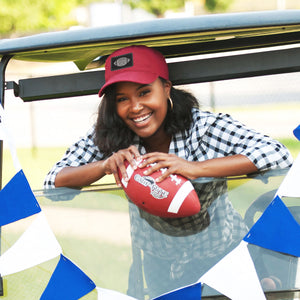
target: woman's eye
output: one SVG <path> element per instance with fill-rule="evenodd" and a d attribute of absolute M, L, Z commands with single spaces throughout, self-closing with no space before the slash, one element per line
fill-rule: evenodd
<path fill-rule="evenodd" d="M 149 91 L 151 90 L 143 90 L 145 91 L 141 91 L 140 94 L 141 97 L 146 95 L 151 92 Z"/>
<path fill-rule="evenodd" d="M 122 102 L 126 100 L 128 98 L 122 97 L 118 98 L 115 100 L 118 102 Z"/>

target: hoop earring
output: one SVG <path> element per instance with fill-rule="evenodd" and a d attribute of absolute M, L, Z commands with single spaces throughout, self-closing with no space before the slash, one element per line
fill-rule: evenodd
<path fill-rule="evenodd" d="M 170 110 L 173 111 L 173 102 L 171 98 L 171 97 L 168 98 L 170 105 Z"/>

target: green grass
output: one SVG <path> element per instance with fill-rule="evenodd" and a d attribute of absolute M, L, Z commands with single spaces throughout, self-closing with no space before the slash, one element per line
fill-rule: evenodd
<path fill-rule="evenodd" d="M 64 252 L 65 256 L 69 258 L 79 266 L 95 283 L 99 287 L 120 291 L 125 294 L 128 286 L 128 275 L 132 260 L 131 255 L 131 246 L 121 246 L 106 242 L 89 239 L 77 239 L 69 237 L 57 237 L 57 238 Z"/>
<path fill-rule="evenodd" d="M 89 209 L 110 210 L 117 211 L 128 212 L 128 202 L 122 189 L 119 190 L 101 191 L 78 192 L 75 197 L 70 196 L 70 194 L 66 194 L 61 196 L 52 196 L 48 195 L 39 197 L 37 192 L 36 195 L 39 203 L 44 206 L 54 206 L 70 208 L 82 208 Z"/>
<path fill-rule="evenodd" d="M 241 214 L 243 216 L 249 205 L 253 201 L 261 195 L 266 192 L 273 189 L 277 189 L 284 178 L 282 176 L 280 177 L 270 178 L 267 183 L 262 182 L 258 179 L 231 180 L 228 182 L 229 198 L 235 207 Z M 295 159 L 300 152 L 300 142 L 295 139 L 279 139 L 279 141 L 287 147 L 290 151 L 294 159 Z"/>
<path fill-rule="evenodd" d="M 64 153 L 66 149 L 61 147 L 59 148 L 54 148 L 18 149 L 17 154 L 24 172 L 27 178 L 32 189 L 41 189 L 43 186 L 43 181 L 46 175 L 51 168 L 56 162 L 60 160 Z M 15 170 L 13 166 L 11 157 L 9 151 L 5 149 L 4 152 L 3 180 L 3 186 L 10 180 L 15 173 Z M 279 139 L 291 152 L 294 158 L 299 154 L 300 150 L 300 142 L 295 139 Z M 99 182 L 114 182 L 112 176 L 106 176 Z"/>
<path fill-rule="evenodd" d="M 64 148 L 39 148 L 35 149 L 18 149 L 17 153 L 23 169 L 32 189 L 41 189 L 43 186 L 43 179 L 55 162 L 61 159 L 66 149 Z M 83 207 L 83 199 L 85 199 L 84 208 L 109 210 L 128 211 L 128 204 L 124 197 L 124 192 L 121 190 L 116 190 L 114 191 L 107 191 L 99 193 L 95 192 L 90 192 L 76 196 L 70 201 L 47 201 L 44 197 L 38 198 L 38 201 L 44 205 L 56 205 L 68 207 Z M 247 180 L 233 180 L 229 182 L 229 190 L 232 195 L 232 200 L 235 206 L 240 206 L 243 202 L 246 206 L 249 201 L 239 201 L 239 186 L 244 185 L 247 189 Z M 3 186 L 10 180 L 15 173 L 9 151 L 5 149 L 4 154 Z M 300 142 L 295 139 L 280 139 L 280 142 L 284 144 L 290 151 L 295 159 L 300 152 Z M 249 183 L 249 193 L 245 193 L 244 195 L 251 194 L 256 190 L 255 181 L 252 180 L 253 183 Z M 106 176 L 97 183 L 115 182 L 112 176 Z M 244 210 L 241 206 L 241 210 L 244 211 Z"/>
<path fill-rule="evenodd" d="M 32 189 L 39 189 L 43 188 L 43 182 L 46 175 L 55 163 L 61 159 L 65 152 L 67 148 L 60 147 L 56 148 L 36 148 L 32 149 L 28 148 L 23 148 L 17 149 L 17 154 L 23 170 L 27 178 Z M 5 149 L 3 159 L 3 186 L 10 180 L 15 173 L 11 157 L 9 150 Z M 112 176 L 105 176 L 107 177 L 100 182 L 113 182 Z"/>
<path fill-rule="evenodd" d="M 300 152 L 300 141 L 299 141 L 295 138 L 296 139 L 291 139 L 283 138 L 278 140 L 287 147 L 290 151 L 294 159 L 295 159 Z"/>
<path fill-rule="evenodd" d="M 79 267 L 98 287 L 114 290 L 126 294 L 128 283 L 128 275 L 131 262 L 131 250 L 129 246 L 117 246 L 113 244 L 86 239 L 77 239 L 73 238 L 56 236 L 63 250 L 63 254 Z M 26 300 L 39 299 L 47 285 L 54 270 L 58 262 L 59 257 L 51 260 L 34 267 L 4 277 L 4 296 L 0 299 L 12 300 L 21 299 Z M 85 300 L 97 300 L 97 293 L 95 290 L 81 299 Z"/>
<path fill-rule="evenodd" d="M 61 159 L 62 155 L 64 154 L 65 148 L 36 148 L 32 149 L 28 148 L 21 148 L 17 150 L 17 154 L 23 170 L 30 184 L 32 189 L 38 189 L 42 188 L 44 178 L 55 162 Z M 11 157 L 9 150 L 5 149 L 3 157 L 3 186 L 8 182 L 15 173 Z"/>

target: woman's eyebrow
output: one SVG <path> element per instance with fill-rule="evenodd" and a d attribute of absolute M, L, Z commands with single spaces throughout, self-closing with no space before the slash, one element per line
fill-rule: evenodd
<path fill-rule="evenodd" d="M 148 86 L 151 86 L 151 84 L 142 84 L 136 89 L 138 90 Z"/>
<path fill-rule="evenodd" d="M 151 86 L 153 84 L 149 83 L 151 84 L 142 84 L 137 87 L 136 90 L 137 91 L 145 87 Z M 116 92 L 116 96 L 124 95 L 125 93 L 124 94 L 121 90 L 121 92 Z"/>

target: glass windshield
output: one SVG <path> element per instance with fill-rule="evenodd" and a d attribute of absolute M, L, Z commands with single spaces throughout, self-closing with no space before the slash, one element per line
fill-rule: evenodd
<path fill-rule="evenodd" d="M 277 172 L 271 171 L 249 177 L 219 178 L 200 178 L 192 182 L 197 191 L 201 205 L 200 213 L 191 217 L 179 218 L 160 218 L 147 213 L 128 200 L 123 190 L 113 185 L 94 186 L 80 190 L 62 188 L 34 191 L 37 199 L 64 253 L 74 262 L 95 282 L 96 286 L 127 294 L 137 299 L 150 299 L 169 291 L 195 282 L 207 271 L 238 245 L 269 204 L 274 198 L 276 192 L 286 173 L 285 169 Z M 249 244 L 248 248 L 255 266 L 260 281 L 269 299 L 282 299 L 287 296 L 296 297 L 296 291 L 299 287 L 298 258 L 290 255 L 286 255 Z M 7 280 L 8 288 L 21 283 L 31 286 L 30 298 L 26 298 L 22 292 L 14 288 L 14 296 L 22 295 L 23 299 L 35 299 L 35 294 L 39 296 L 44 287 L 39 288 L 39 282 L 49 279 L 51 267 L 49 262 L 30 271 L 25 271 L 10 275 L 10 280 Z M 5 252 L 18 238 L 28 225 L 28 220 L 22 220 L 2 228 L 1 252 Z M 299 221 L 299 199 L 283 198 L 284 202 L 289 208 L 295 219 Z M 204 284 L 202 294 L 203 299 L 220 299 L 225 297 Z M 82 299 L 97 299 L 95 293 L 90 293 Z"/>

